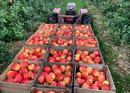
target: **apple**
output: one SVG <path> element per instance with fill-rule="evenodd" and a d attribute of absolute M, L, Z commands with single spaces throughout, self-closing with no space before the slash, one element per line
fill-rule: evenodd
<path fill-rule="evenodd" d="M 17 83 L 21 83 L 21 82 L 23 78 L 21 74 L 17 74 L 14 79 L 14 82 Z"/>
<path fill-rule="evenodd" d="M 26 84 L 28 84 L 30 80 L 28 79 L 23 79 L 21 83 Z"/>
<path fill-rule="evenodd" d="M 100 71 L 95 69 L 93 72 L 93 76 L 95 77 L 99 77 L 100 73 Z"/>
<path fill-rule="evenodd" d="M 58 86 L 61 87 L 65 87 L 66 85 L 67 84 L 63 81 L 59 81 L 61 82 L 58 82 Z"/>
<path fill-rule="evenodd" d="M 82 76 L 83 75 L 79 72 L 77 72 L 76 75 L 77 78 L 81 78 Z"/>
<path fill-rule="evenodd" d="M 108 85 L 103 85 L 102 87 L 102 91 L 103 90 L 109 91 L 110 90 L 110 86 Z"/>
<path fill-rule="evenodd" d="M 41 75 L 40 75 L 38 78 L 38 82 L 42 84 L 43 82 L 44 84 L 45 76 Z"/>
<path fill-rule="evenodd" d="M 56 77 L 54 73 L 49 73 L 46 77 L 46 82 L 50 84 L 51 83 L 52 83 L 55 78 Z"/>
<path fill-rule="evenodd" d="M 31 78 L 31 74 L 28 72 L 24 74 L 23 73 L 23 78 L 26 79 L 30 79 Z"/>
<path fill-rule="evenodd" d="M 64 65 L 61 65 L 60 68 L 62 73 L 64 73 L 66 68 Z"/>
<path fill-rule="evenodd" d="M 50 62 L 57 62 L 64 63 L 68 63 L 72 61 L 72 55 L 71 54 L 72 52 L 67 49 L 60 50 L 58 51 L 53 49 L 50 49 L 49 53 L 50 52 L 48 60 Z"/>
<path fill-rule="evenodd" d="M 80 66 L 79 69 L 80 72 L 82 73 L 87 71 L 86 67 L 84 66 Z"/>
<path fill-rule="evenodd" d="M 57 81 L 62 81 L 64 78 L 65 77 L 61 74 L 57 74 L 56 77 Z"/>
<path fill-rule="evenodd" d="M 95 54 L 96 56 L 100 56 L 100 52 L 96 50 L 92 53 Z"/>
<path fill-rule="evenodd" d="M 49 66 L 45 66 L 43 69 L 44 71 L 48 73 L 51 72 L 51 68 Z"/>
<path fill-rule="evenodd" d="M 94 70 L 93 69 L 92 67 L 87 67 L 87 69 L 86 69 L 88 73 L 88 74 L 92 74 Z"/>
<path fill-rule="evenodd" d="M 80 78 L 76 78 L 78 79 L 76 80 L 80 87 L 85 81 L 85 80 Z"/>
<path fill-rule="evenodd" d="M 89 72 L 82 72 L 82 76 L 85 80 L 87 78 L 89 74 L 87 73 Z"/>
<path fill-rule="evenodd" d="M 84 83 L 81 87 L 83 88 L 90 89 L 90 85 L 88 83 Z"/>
<path fill-rule="evenodd" d="M 9 82 L 13 83 L 14 81 L 14 79 L 12 78 L 8 78 L 10 79 L 6 79 L 5 82 Z"/>
<path fill-rule="evenodd" d="M 17 72 L 15 71 L 11 71 L 7 72 L 7 78 L 10 78 L 8 79 L 13 78 L 17 75 Z"/>
<path fill-rule="evenodd" d="M 105 81 L 105 75 L 101 75 L 101 73 L 98 77 L 98 81 L 102 81 L 101 82 Z"/>
<path fill-rule="evenodd" d="M 22 68 L 26 68 L 28 65 L 29 64 L 25 61 L 21 61 L 23 62 L 20 62 L 20 67 Z"/>
<path fill-rule="evenodd" d="M 20 70 L 20 66 L 19 63 L 13 63 L 11 69 L 12 67 L 12 70 L 16 71 Z"/>
<path fill-rule="evenodd" d="M 108 80 L 104 80 L 103 83 L 103 85 L 110 85 Z"/>
<path fill-rule="evenodd" d="M 57 86 L 57 82 L 55 81 L 54 81 L 49 85 L 53 86 Z"/>
<path fill-rule="evenodd" d="M 49 91 L 46 93 L 57 93 L 54 91 Z"/>
<path fill-rule="evenodd" d="M 66 69 L 66 72 L 72 71 L 72 66 L 71 65 L 67 65 L 65 71 Z"/>
<path fill-rule="evenodd" d="M 34 93 L 45 93 L 40 90 L 38 90 Z"/>
<path fill-rule="evenodd" d="M 69 77 L 65 77 L 63 81 L 64 81 L 66 85 L 69 85 L 71 81 L 71 78 Z"/>
<path fill-rule="evenodd" d="M 99 88 L 97 84 L 92 84 L 91 88 L 94 89 L 99 90 Z"/>
<path fill-rule="evenodd" d="M 33 64 L 29 64 L 28 66 L 28 70 L 32 71 L 33 69 L 34 71 L 35 65 Z"/>
<path fill-rule="evenodd" d="M 33 70 L 35 72 L 39 72 L 37 71 L 41 68 L 37 65 L 36 65 Z"/>

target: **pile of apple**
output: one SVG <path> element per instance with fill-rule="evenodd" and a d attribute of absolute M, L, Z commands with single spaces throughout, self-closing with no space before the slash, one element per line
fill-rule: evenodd
<path fill-rule="evenodd" d="M 71 36 L 72 34 L 72 26 L 68 25 L 64 25 L 60 27 L 56 33 L 56 36 Z"/>
<path fill-rule="evenodd" d="M 59 30 L 67 31 L 71 31 L 72 30 L 72 26 L 70 25 L 64 25 L 60 27 Z"/>
<path fill-rule="evenodd" d="M 64 87 L 70 85 L 71 81 L 72 73 L 71 74 L 72 68 L 72 66 L 70 65 L 64 66 L 66 65 L 57 65 L 55 64 L 51 66 L 44 66 L 43 69 L 42 73 L 39 75 L 38 79 L 38 83 L 39 83 L 43 85 L 47 85 L 54 86 Z"/>
<path fill-rule="evenodd" d="M 72 39 L 69 39 L 57 37 L 52 40 L 52 45 L 55 46 L 68 46 L 72 45 Z"/>
<path fill-rule="evenodd" d="M 59 30 L 56 32 L 56 36 L 71 36 L 72 35 L 72 31 L 66 30 Z"/>
<path fill-rule="evenodd" d="M 76 30 L 83 31 L 91 31 L 91 27 L 88 25 L 76 25 L 75 28 Z"/>
<path fill-rule="evenodd" d="M 27 62 L 23 61 L 24 62 L 17 63 L 13 63 L 11 67 L 11 70 L 7 72 L 6 77 L 7 77 L 5 81 L 7 82 L 16 83 L 27 84 L 32 80 L 34 80 L 34 78 L 40 67 L 38 65 L 32 64 L 34 63 L 28 64 Z"/>
<path fill-rule="evenodd" d="M 62 92 L 56 92 L 51 90 L 47 92 L 44 92 L 40 90 L 38 90 L 34 93 L 66 93 L 61 91 Z"/>
<path fill-rule="evenodd" d="M 61 50 L 59 51 L 52 49 L 51 49 L 49 53 L 50 53 L 49 56 L 48 61 L 51 62 L 55 62 L 66 63 L 70 63 L 68 62 L 72 61 L 72 52 L 66 49 Z"/>
<path fill-rule="evenodd" d="M 49 37 L 54 35 L 55 33 L 55 29 L 51 29 L 53 30 L 38 30 L 38 33 L 36 34 L 40 34 L 44 37 Z"/>
<path fill-rule="evenodd" d="M 80 66 L 78 70 L 79 72 L 76 73 L 76 79 L 77 83 L 79 86 L 79 87 L 87 89 L 91 89 L 102 90 L 110 90 L 111 86 L 110 88 L 110 84 L 106 77 L 105 72 L 104 71 L 95 69 L 91 67 Z"/>
<path fill-rule="evenodd" d="M 88 52 L 90 51 L 84 50 L 76 50 L 75 59 L 76 62 L 83 62 L 87 64 L 100 64 L 101 62 L 100 52 L 97 50 L 96 50 L 91 53 Z"/>
<path fill-rule="evenodd" d="M 91 31 L 84 31 L 76 30 L 75 32 L 75 36 L 76 36 L 79 37 L 77 36 L 82 37 L 92 37 L 93 35 Z"/>
<path fill-rule="evenodd" d="M 87 37 L 89 38 L 76 38 L 75 41 L 76 46 L 80 46 L 91 47 L 96 47 L 97 45 L 96 39 L 92 37 Z"/>
<path fill-rule="evenodd" d="M 40 47 L 25 47 L 22 52 L 18 54 L 17 58 L 20 60 L 31 60 L 35 61 L 41 59 L 45 54 L 46 50 L 44 48 Z"/>
<path fill-rule="evenodd" d="M 28 44 L 32 45 L 33 44 L 46 45 L 48 45 L 50 41 L 50 38 L 46 38 L 41 35 L 43 34 L 37 34 L 33 36 L 32 37 L 28 42 Z"/>
<path fill-rule="evenodd" d="M 57 24 L 44 24 L 40 25 L 39 29 L 42 30 L 52 30 L 56 28 L 57 28 Z"/>

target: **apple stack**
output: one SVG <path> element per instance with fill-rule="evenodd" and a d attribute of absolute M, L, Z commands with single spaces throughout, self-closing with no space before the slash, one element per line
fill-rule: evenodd
<path fill-rule="evenodd" d="M 29 45 L 36 45 L 45 46 L 49 46 L 51 42 L 51 37 L 55 35 L 56 30 L 58 26 L 57 24 L 41 24 L 37 31 L 35 32 L 37 33 L 35 33 L 27 40 L 26 44 Z"/>
<path fill-rule="evenodd" d="M 94 35 L 90 25 L 77 25 L 76 24 L 75 29 L 74 50 L 74 61 L 76 65 L 75 69 L 74 78 L 74 93 L 86 93 L 84 92 L 91 93 L 115 93 L 115 88 L 108 66 L 106 66 L 103 59 L 102 54 L 100 51 L 98 41 Z"/>
<path fill-rule="evenodd" d="M 13 61 L 1 75 L 0 80 L 1 91 L 5 93 L 13 92 L 18 93 L 29 93 L 34 83 L 34 82 L 39 70 L 41 69 L 42 62 L 45 58 L 48 48 L 49 45 L 51 40 L 50 37 L 54 35 L 55 32 L 54 32 L 58 25 L 56 24 L 50 25 L 52 24 L 42 24 L 39 28 L 37 32 L 32 35 L 27 41 L 23 47 L 15 57 Z M 26 91 L 23 91 L 24 90 Z"/>
<path fill-rule="evenodd" d="M 99 48 L 99 44 L 97 39 L 92 30 L 91 25 L 79 25 L 59 24 L 41 24 L 37 31 L 29 38 L 23 47 L 16 56 L 13 61 L 8 67 L 2 74 L 0 78 L 0 85 L 4 93 L 8 93 L 11 92 L 11 89 L 15 89 L 15 93 L 23 93 L 23 89 L 25 93 L 77 93 L 81 93 L 85 92 L 90 93 L 115 93 L 115 87 L 108 66 L 106 66 L 103 59 L 102 54 Z"/>
<path fill-rule="evenodd" d="M 28 93 L 29 91 L 30 88 L 31 90 L 31 86 L 33 83 L 40 68 L 40 66 L 39 62 L 27 61 L 13 60 L 13 61 L 8 67 L 1 75 L 0 79 L 1 79 L 0 83 L 1 89 L 2 92 L 7 93 L 11 92 L 20 93 L 25 92 L 23 93 Z"/>
<path fill-rule="evenodd" d="M 65 64 L 51 63 L 45 62 L 47 63 L 44 63 L 37 76 L 36 79 L 34 86 L 37 87 L 42 87 L 46 88 L 46 87 L 54 89 L 53 88 L 61 89 L 66 90 L 67 90 L 71 92 L 72 91 L 73 81 L 73 68 L 74 68 L 72 64 Z"/>

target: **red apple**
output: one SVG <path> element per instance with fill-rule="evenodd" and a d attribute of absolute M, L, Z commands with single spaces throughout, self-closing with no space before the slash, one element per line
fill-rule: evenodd
<path fill-rule="evenodd" d="M 92 67 L 87 67 L 87 69 L 86 69 L 89 74 L 92 74 L 94 70 L 93 69 Z"/>
<path fill-rule="evenodd" d="M 21 68 L 21 70 L 19 72 L 20 74 L 24 74 L 28 72 L 27 68 Z"/>
<path fill-rule="evenodd" d="M 45 76 L 41 75 L 40 75 L 38 78 L 38 82 L 42 84 L 43 82 L 44 84 Z"/>
<path fill-rule="evenodd" d="M 86 67 L 84 66 L 80 66 L 79 69 L 80 72 L 82 73 L 87 71 Z"/>
<path fill-rule="evenodd" d="M 15 71 L 10 71 L 8 72 L 7 73 L 7 78 L 14 78 L 17 74 L 17 72 Z"/>
<path fill-rule="evenodd" d="M 77 72 L 76 75 L 77 78 L 81 78 L 82 76 L 83 75 L 79 72 Z"/>
<path fill-rule="evenodd" d="M 93 76 L 96 77 L 98 77 L 100 75 L 100 71 L 95 69 L 93 72 Z"/>
<path fill-rule="evenodd" d="M 88 83 L 84 83 L 82 86 L 82 88 L 90 89 L 90 85 Z"/>
<path fill-rule="evenodd" d="M 20 64 L 21 69 L 22 68 L 26 68 L 28 65 L 29 64 L 25 61 L 22 61 Z"/>
<path fill-rule="evenodd" d="M 14 82 L 17 83 L 21 83 L 21 82 L 23 78 L 21 74 L 17 74 L 14 79 Z"/>
<path fill-rule="evenodd" d="M 29 64 L 28 66 L 28 70 L 32 71 L 33 70 L 34 70 L 35 65 L 33 64 Z"/>
<path fill-rule="evenodd" d="M 28 73 L 23 74 L 23 78 L 26 79 L 30 79 L 31 76 L 30 73 L 26 72 Z"/>
<path fill-rule="evenodd" d="M 13 63 L 12 66 L 12 70 L 16 71 L 20 70 L 20 66 L 19 63 Z"/>
<path fill-rule="evenodd" d="M 78 78 L 76 80 L 79 86 L 80 86 L 86 81 L 84 79 Z"/>
<path fill-rule="evenodd" d="M 45 93 L 40 90 L 38 90 L 34 93 Z"/>
<path fill-rule="evenodd" d="M 100 57 L 96 57 L 94 60 L 94 62 L 99 63 L 101 62 L 101 58 Z"/>
<path fill-rule="evenodd" d="M 57 82 L 55 81 L 54 80 L 51 84 L 51 86 L 57 86 Z"/>
<path fill-rule="evenodd" d="M 30 83 L 29 82 L 29 79 L 23 79 L 21 83 L 26 84 Z"/>
<path fill-rule="evenodd" d="M 35 66 L 33 70 L 35 72 L 39 72 L 37 71 L 41 68 L 39 66 Z"/>
<path fill-rule="evenodd" d="M 65 84 L 69 85 L 71 81 L 71 78 L 69 77 L 65 77 L 63 81 L 65 82 Z"/>
<path fill-rule="evenodd" d="M 46 93 L 57 93 L 54 91 L 49 91 Z"/>
<path fill-rule="evenodd" d="M 92 84 L 91 88 L 94 89 L 99 90 L 99 86 L 98 88 L 97 84 Z"/>
<path fill-rule="evenodd" d="M 100 52 L 99 51 L 94 51 L 93 54 L 97 55 L 95 56 L 100 56 Z"/>
<path fill-rule="evenodd" d="M 59 81 L 61 82 L 58 82 L 58 86 L 61 87 L 65 87 L 66 85 L 67 84 L 63 81 Z"/>
<path fill-rule="evenodd" d="M 66 68 L 66 72 L 68 72 L 72 70 L 72 66 L 71 65 L 67 65 Z"/>
<path fill-rule="evenodd" d="M 65 68 L 67 68 L 63 65 L 61 65 L 60 68 L 62 73 L 65 72 Z"/>
<path fill-rule="evenodd" d="M 109 91 L 110 90 L 110 86 L 108 85 L 103 85 L 102 87 L 102 91 L 103 90 Z"/>
<path fill-rule="evenodd" d="M 52 69 L 48 66 L 45 66 L 43 69 L 43 71 L 47 72 L 48 74 L 51 70 Z"/>

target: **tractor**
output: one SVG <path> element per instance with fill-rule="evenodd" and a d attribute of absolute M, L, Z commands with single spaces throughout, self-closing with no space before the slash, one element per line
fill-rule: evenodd
<path fill-rule="evenodd" d="M 58 23 L 63 24 L 61 23 L 68 24 L 91 24 L 93 27 L 92 23 L 93 21 L 92 20 L 92 16 L 89 14 L 87 9 L 83 9 L 83 8 L 79 10 L 79 12 L 77 15 L 76 10 L 76 4 L 72 2 L 69 2 L 67 5 L 66 9 L 66 13 L 65 14 L 61 14 L 61 8 L 54 8 L 53 10 L 53 14 L 51 14 L 49 15 L 47 21 L 48 19 L 48 23 Z"/>

